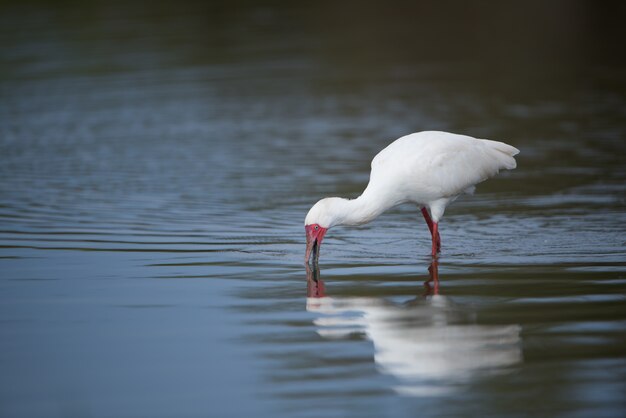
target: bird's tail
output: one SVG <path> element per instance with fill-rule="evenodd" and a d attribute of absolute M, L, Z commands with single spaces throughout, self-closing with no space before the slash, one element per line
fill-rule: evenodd
<path fill-rule="evenodd" d="M 519 153 L 520 151 L 516 148 L 502 142 L 484 139 L 482 141 L 491 149 L 495 151 L 498 159 L 501 163 L 503 168 L 510 170 L 516 168 L 516 161 L 513 157 Z"/>

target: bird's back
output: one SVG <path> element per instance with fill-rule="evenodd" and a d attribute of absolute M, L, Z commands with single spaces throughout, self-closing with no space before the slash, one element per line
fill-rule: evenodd
<path fill-rule="evenodd" d="M 423 203 L 443 198 L 456 196 L 470 189 L 475 185 L 495 175 L 502 169 L 512 169 L 517 166 L 514 157 L 520 150 L 501 142 L 479 139 L 467 136 L 435 131 L 425 131 L 401 137 L 382 150 L 372 161 L 370 179 L 367 189 L 386 196 L 398 204 L 408 201 Z"/>

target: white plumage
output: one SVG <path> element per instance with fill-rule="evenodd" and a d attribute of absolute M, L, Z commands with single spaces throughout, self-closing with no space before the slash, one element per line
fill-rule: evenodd
<path fill-rule="evenodd" d="M 495 175 L 502 169 L 514 169 L 517 163 L 513 157 L 519 150 L 505 143 L 444 132 L 426 131 L 401 137 L 389 145 L 375 156 L 371 164 L 370 182 L 358 199 L 326 198 L 316 203 L 306 216 L 305 227 L 307 234 L 307 245 L 306 262 L 310 257 L 311 251 L 315 252 L 317 260 L 322 239 L 327 229 L 339 225 L 360 225 L 371 221 L 387 210 L 400 204 L 411 202 L 420 207 L 431 232 L 433 240 L 433 257 L 440 249 L 438 225 L 447 205 L 463 193 L 472 193 L 475 185 Z"/>

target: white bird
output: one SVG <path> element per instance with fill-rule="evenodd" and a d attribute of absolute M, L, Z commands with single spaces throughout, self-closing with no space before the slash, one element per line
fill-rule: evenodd
<path fill-rule="evenodd" d="M 313 253 L 313 261 L 317 263 L 322 241 L 329 228 L 341 225 L 360 225 L 370 222 L 389 209 L 404 203 L 415 203 L 421 210 L 430 231 L 432 239 L 432 257 L 436 256 L 441 248 L 438 224 L 447 206 L 463 193 L 473 193 L 476 184 L 496 175 L 502 169 L 514 169 L 517 161 L 512 157 L 520 152 L 517 148 L 501 142 L 438 131 L 425 131 L 401 137 L 393 142 L 375 156 L 371 164 L 370 181 L 361 196 L 352 200 L 335 197 L 325 198 L 317 202 L 309 211 L 305 219 L 306 243 L 305 263 L 308 263 Z"/>

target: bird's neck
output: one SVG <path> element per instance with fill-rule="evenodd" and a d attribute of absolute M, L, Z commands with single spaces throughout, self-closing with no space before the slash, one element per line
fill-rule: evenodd
<path fill-rule="evenodd" d="M 355 199 L 341 199 L 341 204 L 339 207 L 339 212 L 337 218 L 337 225 L 360 225 L 368 223 L 372 221 L 384 212 L 391 207 L 396 205 L 396 202 L 392 202 L 378 197 L 366 191 L 362 195 Z"/>

